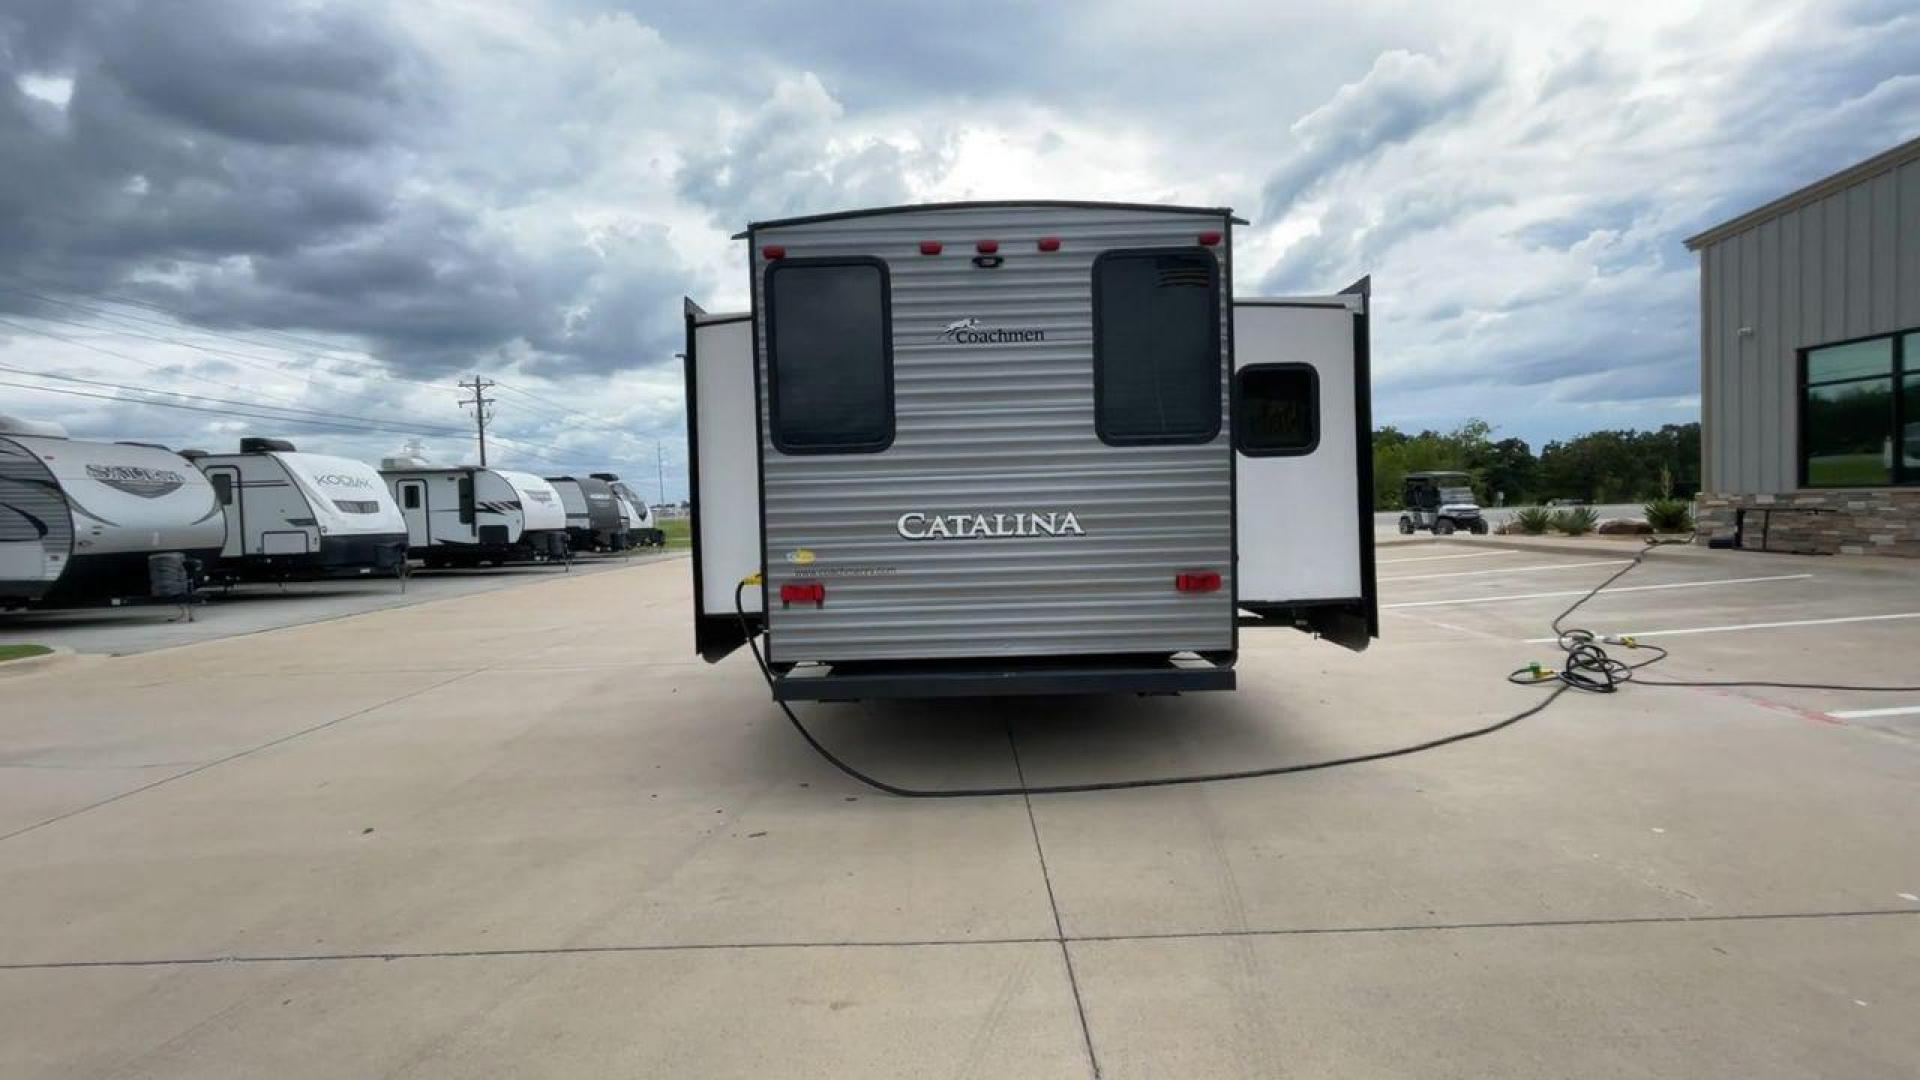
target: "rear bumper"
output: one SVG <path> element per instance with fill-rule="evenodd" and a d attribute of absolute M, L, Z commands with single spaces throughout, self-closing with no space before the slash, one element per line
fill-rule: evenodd
<path fill-rule="evenodd" d="M 1236 677 L 1230 661 L 1218 665 L 1202 660 L 1121 657 L 950 662 L 925 661 L 873 662 L 796 669 L 775 677 L 773 693 L 776 700 L 856 700 L 953 697 L 1174 693 L 1235 689 Z"/>

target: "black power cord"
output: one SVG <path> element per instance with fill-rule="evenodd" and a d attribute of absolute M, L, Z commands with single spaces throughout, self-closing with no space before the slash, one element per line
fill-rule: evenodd
<path fill-rule="evenodd" d="M 1650 540 L 1627 564 L 1564 609 L 1550 624 L 1565 659 L 1557 671 L 1537 664 L 1510 672 L 1508 681 L 1521 685 L 1555 682 L 1560 688 L 1599 693 L 1615 693 L 1627 681 L 1642 686 L 1683 687 L 1749 687 L 1869 692 L 1920 692 L 1920 685 L 1860 685 L 1747 680 L 1656 680 L 1637 677 L 1637 672 L 1667 659 L 1671 653 L 1664 648 L 1639 642 L 1631 636 L 1601 636 L 1582 628 L 1567 628 L 1562 625 L 1572 613 L 1635 568 L 1657 547 L 1688 544 L 1686 540 Z M 1602 643 L 1653 653 L 1648 658 L 1631 663 L 1608 655 Z"/>
<path fill-rule="evenodd" d="M 893 784 L 868 775 L 838 757 L 811 733 L 787 703 L 776 698 L 775 702 L 804 740 L 826 761 L 851 778 L 876 790 L 904 798 L 962 798 L 1082 793 L 1177 786 L 1308 772 L 1387 759 L 1416 753 L 1494 733 L 1547 709 L 1565 688 L 1560 689 L 1527 709 L 1485 726 L 1394 749 L 1311 762 L 1245 770 L 1071 784 L 939 789 L 916 789 Z M 741 594 L 750 579 L 743 579 L 735 589 L 736 614 L 758 666 L 771 691 L 776 681 L 746 620 Z"/>
<path fill-rule="evenodd" d="M 1920 686 L 1881 686 L 1739 681 L 1692 682 L 1636 680 L 1634 673 L 1668 657 L 1667 649 L 1641 644 L 1630 637 L 1602 638 L 1585 629 L 1561 627 L 1572 613 L 1636 567 L 1657 547 L 1686 541 L 1652 540 L 1626 565 L 1570 604 L 1550 624 L 1567 659 L 1556 672 L 1535 666 L 1514 671 L 1507 679 L 1521 685 L 1554 682 L 1553 692 L 1535 704 L 1494 723 L 1402 747 L 1311 762 L 1243 770 L 1070 784 L 938 789 L 909 788 L 877 779 L 842 760 L 815 737 L 784 700 L 774 701 L 806 743 L 827 762 L 852 779 L 881 792 L 905 798 L 963 798 L 1082 793 L 1179 786 L 1295 774 L 1373 762 L 1418 753 L 1492 734 L 1543 712 L 1568 690 L 1613 694 L 1628 680 L 1644 686 L 1753 686 L 1864 691 L 1920 691 Z M 771 692 L 776 680 L 747 621 L 742 598 L 745 587 L 758 576 L 737 583 L 734 598 L 740 629 Z M 1601 646 L 1602 642 L 1655 652 L 1652 657 L 1632 664 L 1610 657 Z"/>

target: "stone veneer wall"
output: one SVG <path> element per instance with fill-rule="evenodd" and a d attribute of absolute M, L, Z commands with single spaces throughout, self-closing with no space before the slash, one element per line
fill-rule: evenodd
<path fill-rule="evenodd" d="M 1806 490 L 1780 495 L 1721 495 L 1702 492 L 1696 503 L 1696 535 L 1703 540 L 1734 535 L 1736 509 L 1748 508 L 1742 546 L 1759 549 L 1764 515 L 1753 511 L 1772 507 L 1767 545 L 1770 550 L 1820 553 L 1894 555 L 1920 558 L 1920 488 Z"/>

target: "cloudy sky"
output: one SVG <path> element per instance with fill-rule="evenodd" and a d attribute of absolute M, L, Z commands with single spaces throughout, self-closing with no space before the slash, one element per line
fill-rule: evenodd
<path fill-rule="evenodd" d="M 750 219 L 886 203 L 1031 196 L 1231 205 L 1253 222 L 1235 236 L 1239 293 L 1330 292 L 1367 273 L 1375 282 L 1376 419 L 1404 427 L 1449 426 L 1475 414 L 1536 444 L 1598 427 L 1651 426 L 1696 417 L 1696 268 L 1683 237 L 1920 132 L 1920 6 L 1915 0 L 1799 3 L 1309 4 L 1188 0 L 1176 9 L 1130 0 L 1056 5 L 542 0 L 408 0 L 407 4 L 249 0 L 5 0 L 0 5 L 0 412 L 64 422 L 74 434 L 223 447 L 243 433 L 281 433 L 313 448 L 376 459 L 414 436 L 441 462 L 472 455 L 454 383 L 476 371 L 498 380 L 496 459 L 540 471 L 612 467 L 650 482 L 661 439 L 670 497 L 685 495 L 679 366 L 681 295 L 715 309 L 744 305 L 743 254 L 729 235 Z"/>

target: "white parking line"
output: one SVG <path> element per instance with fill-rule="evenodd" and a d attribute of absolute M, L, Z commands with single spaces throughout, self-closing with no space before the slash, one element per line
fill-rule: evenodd
<path fill-rule="evenodd" d="M 1744 624 L 1661 630 L 1623 632 L 1626 636 L 1641 637 L 1689 635 L 1707 633 L 1795 627 L 1920 618 L 1920 612 L 1900 613 Z M 1525 639 L 1525 643 L 1552 643 L 1558 639 L 1552 637 Z"/>
<path fill-rule="evenodd" d="M 1423 556 L 1411 558 L 1382 560 L 1377 560 L 1377 565 L 1390 565 L 1394 564 L 1484 557 L 1517 554 L 1515 550 L 1508 549 L 1433 556 Z"/>
<path fill-rule="evenodd" d="M 1830 712 L 1826 714 L 1836 719 L 1848 720 L 1889 716 L 1912 715 L 1920 714 L 1920 705 Z"/>
<path fill-rule="evenodd" d="M 1633 561 L 1628 559 L 1612 559 L 1608 560 L 1590 560 L 1574 563 L 1549 564 L 1519 567 L 1503 567 L 1494 569 L 1474 571 L 1462 571 L 1427 574 L 1403 575 L 1377 578 L 1379 582 L 1425 580 L 1508 573 L 1524 573 L 1532 571 L 1546 571 L 1573 568 L 1610 566 L 1623 564 Z"/>
<path fill-rule="evenodd" d="M 1464 605 L 1549 598 L 1560 598 L 1584 595 L 1588 590 L 1566 590 L 1497 596 L 1405 602 L 1381 605 L 1383 609 L 1411 608 L 1454 605 Z M 1814 575 L 1808 573 L 1798 574 L 1707 580 L 1609 588 L 1604 595 L 1632 592 L 1807 579 Z"/>

